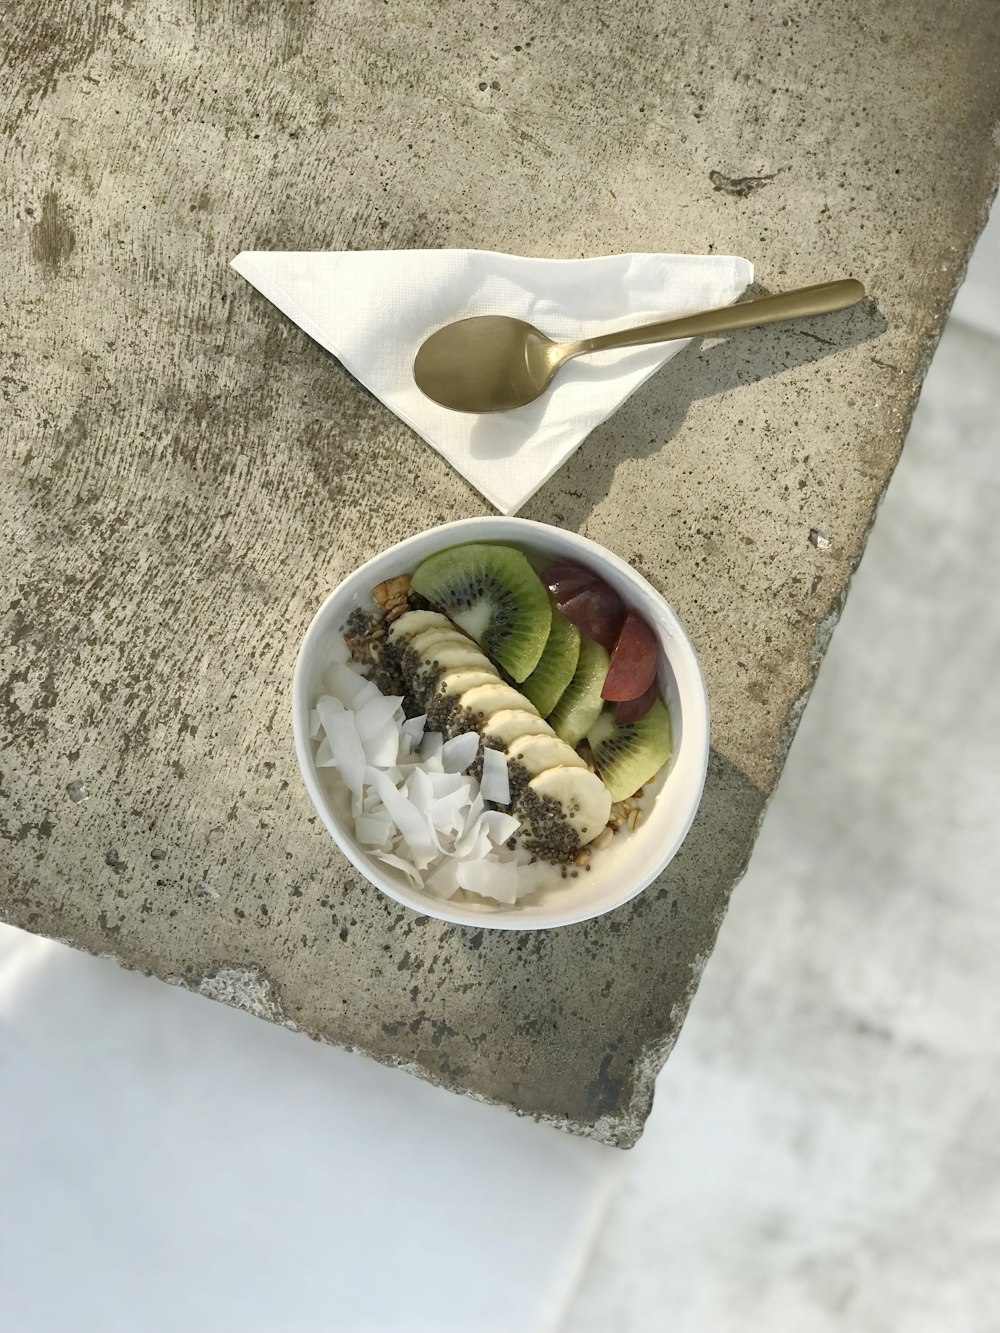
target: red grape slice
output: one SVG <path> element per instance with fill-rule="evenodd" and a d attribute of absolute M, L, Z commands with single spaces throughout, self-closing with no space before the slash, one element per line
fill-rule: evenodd
<path fill-rule="evenodd" d="M 557 608 L 586 636 L 611 651 L 617 641 L 624 619 L 624 607 L 614 590 L 600 580 L 591 586 L 583 589 L 565 601 L 557 599 Z"/>
<path fill-rule="evenodd" d="M 617 704 L 615 712 L 615 722 L 617 726 L 638 721 L 648 713 L 658 698 L 658 683 L 656 678 L 645 693 L 634 699 L 623 701 Z"/>
<path fill-rule="evenodd" d="M 589 587 L 600 581 L 597 575 L 573 562 L 561 562 L 548 569 L 542 576 L 542 580 L 556 598 L 557 603 L 574 596 L 585 588 Z"/>
<path fill-rule="evenodd" d="M 626 617 L 612 655 L 610 667 L 602 690 L 602 698 L 613 701 L 631 701 L 646 693 L 656 676 L 658 645 L 655 635 L 646 622 L 631 610 Z"/>

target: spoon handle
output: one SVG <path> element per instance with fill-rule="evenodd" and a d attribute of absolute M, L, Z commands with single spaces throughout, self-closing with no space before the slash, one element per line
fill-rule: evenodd
<path fill-rule="evenodd" d="M 724 332 L 842 310 L 860 301 L 866 295 L 863 285 L 855 279 L 844 279 L 760 298 L 755 300 L 598 336 L 572 344 L 571 356 Z"/>

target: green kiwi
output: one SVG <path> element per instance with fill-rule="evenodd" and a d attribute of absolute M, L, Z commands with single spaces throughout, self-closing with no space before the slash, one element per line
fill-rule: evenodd
<path fill-rule="evenodd" d="M 621 725 L 615 724 L 613 707 L 605 709 L 588 731 L 587 738 L 593 752 L 598 773 L 610 791 L 613 801 L 621 801 L 631 796 L 660 770 L 670 757 L 672 746 L 672 732 L 670 715 L 662 700 L 657 699 L 650 710 L 639 720 Z"/>
<path fill-rule="evenodd" d="M 437 607 L 482 647 L 492 661 L 502 667 L 514 681 L 521 682 L 535 670 L 546 646 L 553 615 L 547 589 L 520 550 L 477 542 L 450 547 L 427 558 L 415 569 L 411 584 L 413 590 Z"/>
<path fill-rule="evenodd" d="M 581 638 L 579 630 L 565 617 L 553 608 L 549 636 L 540 660 L 533 671 L 522 684 L 522 691 L 536 708 L 542 717 L 547 717 L 552 711 L 572 679 L 579 659 Z"/>
<path fill-rule="evenodd" d="M 561 739 L 574 746 L 580 742 L 597 720 L 603 707 L 601 692 L 610 663 L 609 654 L 603 647 L 581 635 L 578 662 L 573 676 L 547 720 Z"/>

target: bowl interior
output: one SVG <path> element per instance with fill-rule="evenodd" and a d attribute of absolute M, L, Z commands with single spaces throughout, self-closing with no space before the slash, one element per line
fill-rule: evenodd
<path fill-rule="evenodd" d="M 708 705 L 697 656 L 677 617 L 661 596 L 627 564 L 595 543 L 568 532 L 523 519 L 480 518 L 441 526 L 416 536 L 384 552 L 346 578 L 324 602 L 303 640 L 293 683 L 293 721 L 297 753 L 305 784 L 327 829 L 354 865 L 379 889 L 418 912 L 462 924 L 511 929 L 539 929 L 581 921 L 610 910 L 632 898 L 665 868 L 685 837 L 702 794 L 708 755 Z M 308 732 L 308 715 L 323 686 L 323 675 L 347 617 L 357 607 L 371 607 L 371 589 L 384 579 L 412 571 L 420 559 L 447 546 L 474 540 L 508 542 L 545 559 L 575 559 L 600 573 L 650 624 L 662 645 L 659 685 L 671 715 L 674 743 L 671 761 L 646 790 L 644 819 L 630 836 L 619 835 L 592 858 L 591 866 L 514 906 L 450 902 L 412 888 L 400 873 L 369 856 L 350 831 L 349 798 L 336 770 L 316 768 Z"/>

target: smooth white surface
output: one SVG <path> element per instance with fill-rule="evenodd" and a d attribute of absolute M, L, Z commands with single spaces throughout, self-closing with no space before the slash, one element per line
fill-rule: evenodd
<path fill-rule="evenodd" d="M 0 1331 L 9 1333 L 342 1333 L 550 1333 L 601 1214 L 605 1193 L 623 1159 L 613 1151 L 443 1092 L 417 1080 L 101 961 L 0 925 Z"/>
<path fill-rule="evenodd" d="M 504 314 L 529 321 L 555 340 L 572 340 L 730 304 L 753 280 L 753 266 L 743 258 L 631 253 L 576 260 L 526 258 L 491 252 L 445 249 L 354 252 L 242 252 L 231 266 L 340 361 L 356 377 L 441 454 L 502 513 L 514 514 L 573 452 L 583 439 L 690 340 L 594 355 L 567 363 L 544 396 L 524 408 L 499 414 L 469 415 L 442 408 L 418 391 L 411 370 L 419 345 L 441 326 L 472 315 Z"/>
<path fill-rule="evenodd" d="M 970 259 L 966 280 L 958 291 L 952 312 L 953 318 L 992 336 L 1000 337 L 1000 208 L 994 207 L 988 222 Z"/>
<path fill-rule="evenodd" d="M 491 517 L 462 520 L 416 535 L 377 556 L 343 581 L 322 605 L 304 637 L 292 683 L 295 748 L 306 787 L 324 824 L 349 860 L 381 891 L 415 911 L 453 922 L 497 929 L 544 929 L 579 922 L 611 910 L 632 899 L 670 863 L 691 826 L 704 787 L 709 747 L 708 699 L 697 654 L 677 616 L 658 592 L 627 563 L 587 538 L 540 523 L 520 519 Z M 335 804 L 315 762 L 309 720 L 335 647 L 342 647 L 342 627 L 355 607 L 371 605 L 371 590 L 381 581 L 413 570 L 421 560 L 439 550 L 467 541 L 514 543 L 526 551 L 557 560 L 571 559 L 597 571 L 651 626 L 661 645 L 660 686 L 671 713 L 674 747 L 666 774 L 648 785 L 644 819 L 636 831 L 594 856 L 590 871 L 567 886 L 561 879 L 537 898 L 506 907 L 451 902 L 410 886 L 404 875 L 367 854 L 350 831 L 351 820 Z"/>

